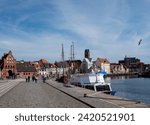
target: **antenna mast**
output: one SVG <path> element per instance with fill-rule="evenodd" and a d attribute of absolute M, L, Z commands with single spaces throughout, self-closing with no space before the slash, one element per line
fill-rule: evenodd
<path fill-rule="evenodd" d="M 71 44 L 70 49 L 70 60 L 72 60 L 73 59 L 72 54 L 72 48 L 73 46 Z"/>
<path fill-rule="evenodd" d="M 75 59 L 74 48 L 74 42 L 72 42 L 72 59 L 74 60 Z"/>
<path fill-rule="evenodd" d="M 62 66 L 63 70 L 63 77 L 64 75 L 64 48 L 62 43 L 62 58 L 63 66 L 62 64 L 63 68 Z"/>

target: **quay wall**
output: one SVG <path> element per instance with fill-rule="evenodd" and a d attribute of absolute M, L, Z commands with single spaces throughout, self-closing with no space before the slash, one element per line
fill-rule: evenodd
<path fill-rule="evenodd" d="M 110 95 L 100 92 L 96 92 L 92 90 L 86 89 L 81 87 L 69 85 L 65 86 L 67 85 L 64 86 L 62 82 L 62 84 L 57 82 L 58 81 L 54 81 L 50 79 L 50 80 L 47 81 L 47 85 L 48 84 L 56 88 L 65 93 L 67 93 L 67 95 L 71 95 L 72 97 L 76 98 L 81 101 L 93 106 L 93 107 L 98 108 L 149 108 L 150 106 L 150 105 L 144 104 L 144 103 L 131 100 L 125 99 L 118 97 Z M 84 96 L 85 95 L 87 96 Z"/>
<path fill-rule="evenodd" d="M 110 77 L 119 76 L 135 76 L 136 77 L 137 76 L 138 78 L 138 73 L 119 73 L 115 74 L 107 74 L 106 77 Z"/>

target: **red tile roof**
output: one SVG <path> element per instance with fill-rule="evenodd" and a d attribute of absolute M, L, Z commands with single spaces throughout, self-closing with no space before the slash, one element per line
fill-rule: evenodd
<path fill-rule="evenodd" d="M 105 63 L 110 64 L 110 62 L 105 58 L 97 58 L 100 62 L 100 63 L 104 63 L 107 64 Z"/>

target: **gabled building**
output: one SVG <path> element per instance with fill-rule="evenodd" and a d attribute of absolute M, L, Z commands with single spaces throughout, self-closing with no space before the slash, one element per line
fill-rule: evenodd
<path fill-rule="evenodd" d="M 38 61 L 34 61 L 29 63 L 35 67 L 37 72 L 40 70 L 40 65 Z"/>
<path fill-rule="evenodd" d="M 110 62 L 105 58 L 97 58 L 97 60 L 95 62 L 96 67 L 100 70 L 102 70 L 108 73 L 109 75 L 110 73 Z"/>
<path fill-rule="evenodd" d="M 49 72 L 51 77 L 53 77 L 57 75 L 57 66 L 54 64 L 50 64 L 50 67 Z"/>
<path fill-rule="evenodd" d="M 39 73 L 40 75 L 49 76 L 50 74 L 49 69 L 50 71 L 50 63 L 42 63 L 41 65 L 40 63 L 40 68 Z"/>
<path fill-rule="evenodd" d="M 49 63 L 47 59 L 40 59 L 38 62 L 40 69 L 38 70 L 38 74 L 42 76 L 44 75 L 45 76 L 49 77 L 50 75 L 50 65 L 52 64 Z"/>
<path fill-rule="evenodd" d="M 16 60 L 13 55 L 11 51 L 9 51 L 9 52 L 4 54 L 1 59 L 0 62 L 1 77 L 4 78 L 15 78 L 16 76 Z"/>
<path fill-rule="evenodd" d="M 64 62 L 60 61 L 62 62 L 55 62 L 56 70 L 56 74 L 62 76 L 64 72 L 65 75 L 68 71 L 69 69 L 69 65 L 65 60 Z"/>
<path fill-rule="evenodd" d="M 41 59 L 38 61 L 39 65 L 40 65 L 49 63 L 47 59 Z"/>
<path fill-rule="evenodd" d="M 30 76 L 31 77 L 37 73 L 36 68 L 29 62 L 22 61 L 18 61 L 16 65 L 17 71 L 17 76 L 21 78 L 24 78 Z"/>

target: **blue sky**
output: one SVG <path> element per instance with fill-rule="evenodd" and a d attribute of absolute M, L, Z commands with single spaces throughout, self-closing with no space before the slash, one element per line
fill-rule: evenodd
<path fill-rule="evenodd" d="M 65 54 L 65 59 L 69 59 L 70 55 L 70 46 L 74 41 L 75 49 L 75 59 L 82 59 L 84 55 L 84 49 L 90 49 L 92 58 L 95 59 L 98 57 L 107 58 L 111 62 L 118 62 L 118 60 L 122 59 L 126 56 L 132 57 L 134 56 L 141 59 L 144 63 L 150 63 L 150 56 L 149 52 L 150 46 L 150 0 L 0 0 L 0 56 L 11 49 L 14 55 L 17 60 L 38 60 L 42 58 L 45 58 L 52 62 L 61 60 L 61 47 L 62 43 L 64 44 Z M 142 38 L 142 42 L 140 46 L 138 46 L 138 41 Z"/>

